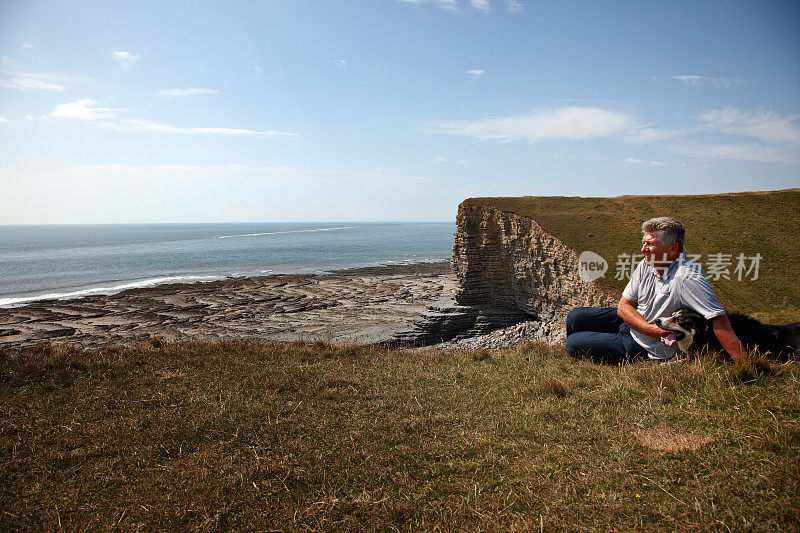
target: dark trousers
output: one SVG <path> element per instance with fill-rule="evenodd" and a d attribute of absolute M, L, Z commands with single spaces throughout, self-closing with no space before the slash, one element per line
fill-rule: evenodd
<path fill-rule="evenodd" d="M 571 310 L 567 317 L 567 338 L 565 342 L 566 349 L 574 357 L 587 357 L 597 361 L 614 364 L 639 358 L 647 358 L 647 351 L 632 338 L 629 327 L 617 314 L 617 308 L 579 307 Z"/>

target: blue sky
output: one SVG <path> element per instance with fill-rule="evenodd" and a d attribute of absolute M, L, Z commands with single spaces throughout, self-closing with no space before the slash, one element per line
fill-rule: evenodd
<path fill-rule="evenodd" d="M 689 194 L 800 187 L 800 2 L 627 1 L 397 0 L 202 2 L 49 2 L 0 0 L 0 224 L 38 223 L 453 220 L 459 201 L 473 196 Z"/>

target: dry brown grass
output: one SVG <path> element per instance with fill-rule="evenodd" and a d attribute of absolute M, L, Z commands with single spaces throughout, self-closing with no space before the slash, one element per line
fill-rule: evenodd
<path fill-rule="evenodd" d="M 761 363 L 732 368 L 709 356 L 669 366 L 645 363 L 611 368 L 569 358 L 562 349 L 535 344 L 504 351 L 388 351 L 384 348 L 313 343 L 270 344 L 224 343 L 170 344 L 156 341 L 151 347 L 91 351 L 45 346 L 19 354 L 3 353 L 0 362 L 0 529 L 5 530 L 452 530 L 705 530 L 798 529 L 800 505 L 800 374 L 794 364 Z M 663 450 L 648 447 L 654 435 L 709 439 L 705 446 Z M 652 436 L 642 446 L 639 436 Z"/>
<path fill-rule="evenodd" d="M 638 430 L 635 435 L 640 444 L 654 450 L 673 452 L 678 452 L 690 450 L 696 451 L 714 441 L 709 437 L 692 433 L 684 433 L 678 432 L 672 428 L 662 426 L 662 427 L 651 428 Z"/>

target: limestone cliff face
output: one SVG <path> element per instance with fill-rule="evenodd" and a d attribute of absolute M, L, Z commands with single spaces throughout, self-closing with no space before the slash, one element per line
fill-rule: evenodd
<path fill-rule="evenodd" d="M 546 325 L 555 326 L 563 320 L 569 310 L 576 306 L 616 306 L 619 296 L 594 284 L 581 281 L 578 268 L 578 252 L 543 230 L 535 220 L 486 206 L 463 204 L 459 207 L 452 264 L 460 281 L 455 300 L 462 306 L 493 306 L 522 311 Z"/>

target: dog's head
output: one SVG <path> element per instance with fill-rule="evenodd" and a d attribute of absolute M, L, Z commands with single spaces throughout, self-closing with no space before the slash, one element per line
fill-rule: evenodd
<path fill-rule="evenodd" d="M 656 319 L 655 324 L 662 329 L 671 332 L 669 336 L 663 340 L 669 345 L 677 344 L 680 350 L 687 353 L 692 346 L 696 339 L 695 337 L 704 337 L 708 326 L 708 321 L 700 314 L 690 309 L 685 308 L 673 313 L 670 317 Z"/>

